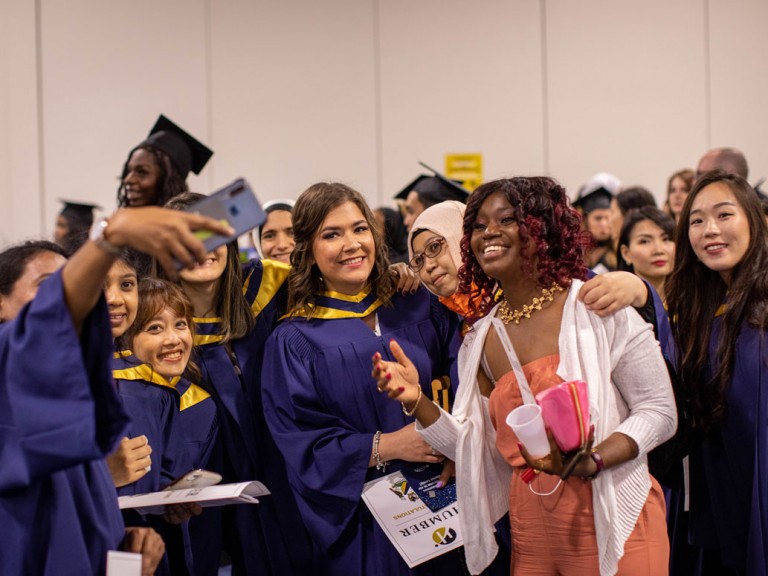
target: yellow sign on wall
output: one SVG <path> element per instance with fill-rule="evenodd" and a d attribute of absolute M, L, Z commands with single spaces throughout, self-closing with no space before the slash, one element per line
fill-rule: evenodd
<path fill-rule="evenodd" d="M 446 154 L 445 159 L 445 173 L 448 178 L 462 181 L 464 187 L 471 192 L 483 182 L 482 175 L 482 154 Z"/>

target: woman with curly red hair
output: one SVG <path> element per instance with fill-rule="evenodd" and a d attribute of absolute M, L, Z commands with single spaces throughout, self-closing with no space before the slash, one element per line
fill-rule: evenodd
<path fill-rule="evenodd" d="M 604 319 L 589 311 L 577 296 L 587 274 L 583 256 L 587 245 L 578 214 L 569 207 L 565 190 L 549 177 L 517 178 L 492 181 L 478 188 L 469 199 L 463 225 L 461 287 L 474 292 L 469 317 L 475 323 L 463 343 L 459 358 L 460 383 L 452 415 L 418 397 L 418 375 L 396 341 L 390 345 L 397 362 L 386 362 L 374 355 L 374 375 L 380 389 L 415 413 L 420 434 L 435 449 L 456 461 L 457 488 L 468 567 L 473 574 L 481 571 L 496 555 L 492 526 L 506 511 L 510 510 L 513 574 L 551 573 L 568 574 L 639 574 L 666 573 L 669 553 L 662 490 L 648 472 L 646 453 L 673 434 L 676 424 L 675 406 L 666 367 L 650 326 L 628 307 Z M 550 436 L 550 455 L 533 460 L 504 420 L 510 412 L 544 390 L 573 379 L 587 382 L 592 432 L 582 450 L 563 454 Z M 529 486 L 520 478 L 534 476 Z"/>

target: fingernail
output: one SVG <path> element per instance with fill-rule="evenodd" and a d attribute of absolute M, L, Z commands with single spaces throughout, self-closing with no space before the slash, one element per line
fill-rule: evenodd
<path fill-rule="evenodd" d="M 399 393 L 400 392 L 402 392 L 406 389 L 405 388 L 401 386 L 401 387 L 398 388 Z"/>
<path fill-rule="evenodd" d="M 523 447 L 521 443 L 518 442 L 517 444 L 518 450 L 522 452 Z"/>
<path fill-rule="evenodd" d="M 385 377 L 386 377 L 387 380 L 391 380 L 392 379 L 392 375 L 391 373 L 387 373 Z"/>
<path fill-rule="evenodd" d="M 436 486 L 438 489 L 442 489 L 445 485 L 446 484 L 442 481 L 437 481 Z"/>

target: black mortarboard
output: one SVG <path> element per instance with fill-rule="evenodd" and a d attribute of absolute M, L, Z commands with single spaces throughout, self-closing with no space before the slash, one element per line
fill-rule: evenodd
<path fill-rule="evenodd" d="M 58 199 L 64 205 L 59 214 L 66 217 L 73 224 L 77 227 L 88 228 L 92 225 L 94 217 L 93 212 L 94 209 L 102 209 L 97 205 L 78 202 L 73 202 L 68 200 Z"/>
<path fill-rule="evenodd" d="M 150 132 L 149 136 L 143 143 L 154 147 L 166 153 L 172 160 L 184 179 L 190 171 L 198 175 L 213 154 L 213 151 L 161 114 Z"/>
<path fill-rule="evenodd" d="M 422 202 L 426 207 L 448 200 L 456 200 L 462 202 L 466 202 L 469 192 L 459 184 L 460 182 L 449 179 L 432 168 L 420 161 L 419 164 L 434 174 L 432 176 L 423 174 L 419 176 L 398 193 L 394 198 L 405 200 L 411 191 L 417 192 Z"/>

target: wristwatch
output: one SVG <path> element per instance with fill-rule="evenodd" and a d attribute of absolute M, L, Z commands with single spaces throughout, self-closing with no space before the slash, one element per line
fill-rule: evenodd
<path fill-rule="evenodd" d="M 111 243 L 106 239 L 105 235 L 109 222 L 107 218 L 100 218 L 99 220 L 95 221 L 90 230 L 89 235 L 89 240 L 93 241 L 99 248 L 112 255 L 121 255 L 121 249 Z"/>

